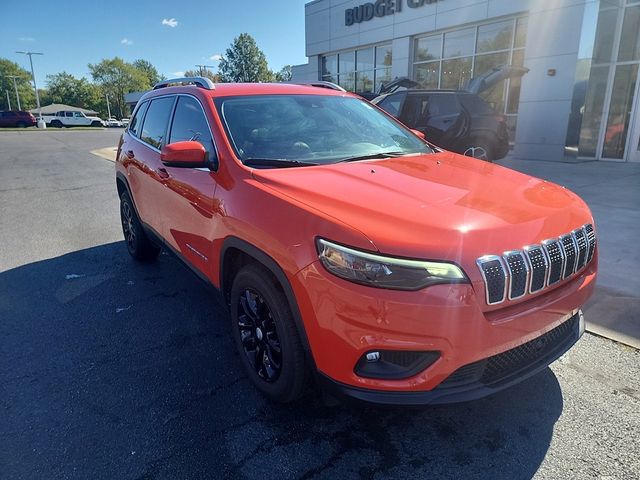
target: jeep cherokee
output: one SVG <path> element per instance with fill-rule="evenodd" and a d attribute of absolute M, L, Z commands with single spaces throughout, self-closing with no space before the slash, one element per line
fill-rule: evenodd
<path fill-rule="evenodd" d="M 488 395 L 536 373 L 567 351 L 585 330 L 581 308 L 594 290 L 598 253 L 593 218 L 587 205 L 575 194 L 558 185 L 479 160 L 438 149 L 374 105 L 331 84 L 215 84 L 199 77 L 163 81 L 140 99 L 117 150 L 116 173 L 123 232 L 130 255 L 139 260 L 155 259 L 163 245 L 221 293 L 230 307 L 231 330 L 243 364 L 253 384 L 268 397 L 284 402 L 300 398 L 310 378 L 335 394 L 381 404 L 422 404 L 464 401 Z"/>

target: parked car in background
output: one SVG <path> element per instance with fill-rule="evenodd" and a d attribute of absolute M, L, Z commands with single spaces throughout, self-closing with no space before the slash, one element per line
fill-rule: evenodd
<path fill-rule="evenodd" d="M 29 112 L 23 111 L 0 111 L 0 127 L 12 127 L 21 128 L 33 126 L 37 125 L 37 120 L 34 115 Z"/>
<path fill-rule="evenodd" d="M 43 118 L 48 125 L 59 128 L 64 127 L 72 127 L 83 126 L 100 127 L 104 126 L 103 120 L 95 116 L 88 116 L 80 111 L 60 111 L 53 115 L 43 115 Z"/>
<path fill-rule="evenodd" d="M 125 117 L 121 119 L 122 126 L 126 128 L 127 127 L 128 127 L 130 119 L 126 117 Z"/>
<path fill-rule="evenodd" d="M 123 123 L 115 118 L 113 117 L 109 118 L 105 121 L 105 126 L 108 127 L 122 127 L 123 125 Z"/>
<path fill-rule="evenodd" d="M 137 260 L 154 260 L 163 246 L 218 290 L 229 307 L 231 331 L 248 378 L 267 397 L 284 402 L 301 398 L 310 376 L 331 392 L 374 403 L 411 405 L 465 401 L 492 394 L 540 371 L 570 348 L 585 330 L 581 308 L 595 289 L 598 252 L 592 214 L 583 200 L 563 187 L 503 167 L 434 148 L 400 122 L 337 85 L 249 84 L 215 83 L 200 77 L 165 80 L 143 95 L 117 148 L 115 174 L 123 232 L 129 254 Z"/>
<path fill-rule="evenodd" d="M 478 95 L 509 78 L 521 77 L 528 72 L 528 68 L 509 65 L 503 65 L 471 79 L 463 90 L 438 90 L 421 88 L 418 82 L 405 78 L 400 78 L 382 86 L 380 93 L 372 102 L 400 120 L 406 125 L 425 134 L 425 138 L 430 142 L 444 149 L 487 161 L 502 159 L 509 152 L 509 136 L 505 117 L 494 109 Z"/>
<path fill-rule="evenodd" d="M 398 119 L 409 127 L 424 133 L 426 140 L 441 148 L 487 161 L 502 159 L 509 151 L 509 140 L 505 117 L 497 113 L 483 100 L 477 95 L 462 91 L 411 89 L 376 97 L 372 102 Z"/>

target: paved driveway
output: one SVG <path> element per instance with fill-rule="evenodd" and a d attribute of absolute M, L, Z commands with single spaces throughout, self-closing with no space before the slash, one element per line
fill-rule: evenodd
<path fill-rule="evenodd" d="M 4 479 L 58 478 L 97 479 L 294 478 L 387 479 L 436 478 L 489 479 L 640 478 L 640 356 L 637 351 L 588 334 L 564 358 L 535 377 L 503 393 L 474 403 L 409 410 L 351 406 L 326 408 L 314 392 L 297 404 L 283 406 L 270 403 L 257 394 L 244 376 L 231 339 L 226 312 L 213 293 L 171 257 L 163 254 L 155 265 L 132 263 L 121 240 L 112 163 L 87 152 L 116 144 L 117 131 L 94 132 L 0 132 L 0 230 L 2 234 L 0 265 L 0 477 Z"/>

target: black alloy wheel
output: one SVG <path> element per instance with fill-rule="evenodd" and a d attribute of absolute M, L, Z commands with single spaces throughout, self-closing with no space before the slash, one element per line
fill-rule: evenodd
<path fill-rule="evenodd" d="M 154 260 L 160 252 L 160 248 L 151 242 L 145 233 L 135 211 L 132 201 L 127 193 L 123 193 L 121 197 L 120 206 L 121 221 L 123 233 L 130 255 L 137 260 L 144 261 Z"/>
<path fill-rule="evenodd" d="M 282 349 L 274 321 L 273 313 L 262 295 L 249 287 L 240 296 L 238 300 L 238 327 L 244 352 L 258 377 L 269 383 L 276 381 L 280 375 L 282 367 Z"/>
<path fill-rule="evenodd" d="M 230 313 L 233 336 L 245 370 L 250 380 L 257 389 L 272 400 L 284 403 L 296 400 L 302 396 L 306 387 L 308 371 L 305 354 L 292 313 L 290 305 L 279 282 L 270 271 L 257 262 L 246 265 L 235 275 L 230 293 Z"/>

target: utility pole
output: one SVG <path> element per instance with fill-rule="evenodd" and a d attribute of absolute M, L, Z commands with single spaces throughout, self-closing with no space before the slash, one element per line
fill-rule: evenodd
<path fill-rule="evenodd" d="M 197 64 L 194 66 L 198 67 L 200 75 L 200 76 L 204 76 L 204 71 L 208 71 L 205 69 L 210 68 L 214 68 L 214 66 L 208 65 L 203 65 Z"/>
<path fill-rule="evenodd" d="M 9 92 L 8 88 L 6 91 L 5 89 L 7 98 L 8 106 L 8 110 L 10 111 L 12 110 L 11 107 Z"/>
<path fill-rule="evenodd" d="M 32 74 L 34 88 L 36 96 L 37 105 L 39 117 L 38 124 L 38 128 L 46 128 L 46 124 L 42 118 L 40 101 L 38 92 L 37 88 L 36 79 L 34 71 L 32 59 L 32 55 L 43 55 L 43 53 L 37 52 L 32 52 L 16 51 L 16 53 L 28 55 L 29 57 Z"/>
<path fill-rule="evenodd" d="M 107 104 L 108 112 L 108 119 L 110 119 L 111 118 L 111 114 L 109 101 L 108 94 L 105 94 Z"/>
<path fill-rule="evenodd" d="M 14 87 L 17 101 L 18 111 L 22 110 L 21 109 L 21 105 L 20 102 L 19 93 L 17 87 L 16 78 L 21 78 L 20 76 L 14 75 L 8 75 L 5 77 L 10 78 L 14 79 L 13 80 Z"/>

